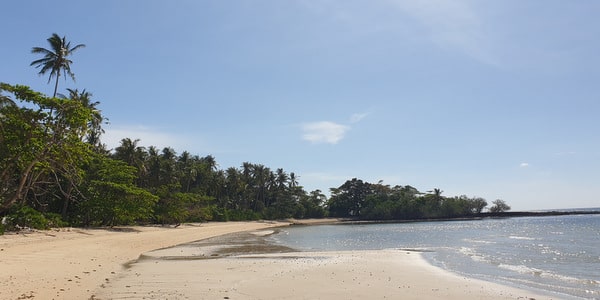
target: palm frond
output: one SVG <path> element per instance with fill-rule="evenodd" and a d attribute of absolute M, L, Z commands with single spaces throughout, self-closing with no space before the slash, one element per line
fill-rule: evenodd
<path fill-rule="evenodd" d="M 85 48 L 87 46 L 84 44 L 79 44 L 74 47 L 70 49 L 69 48 L 69 52 L 73 52 L 81 48 Z"/>
<path fill-rule="evenodd" d="M 31 53 L 37 54 L 40 53 L 48 55 L 54 55 L 54 53 L 53 52 L 41 47 L 33 47 L 31 51 Z"/>
<path fill-rule="evenodd" d="M 42 65 L 47 63 L 49 59 L 47 58 L 41 58 L 43 59 L 39 59 L 34 61 L 29 65 L 32 66 L 36 65 L 36 68 Z"/>
<path fill-rule="evenodd" d="M 47 40 L 51 48 L 48 49 L 40 47 L 33 47 L 31 52 L 35 54 L 41 54 L 45 56 L 40 59 L 33 61 L 30 65 L 40 69 L 39 74 L 42 75 L 50 72 L 48 83 L 56 76 L 56 81 L 54 94 L 56 95 L 56 90 L 58 86 L 58 76 L 59 78 L 62 71 L 66 80 L 67 74 L 75 82 L 75 75 L 70 68 L 71 60 L 67 58 L 72 52 L 86 46 L 83 44 L 79 44 L 71 48 L 71 43 L 66 40 L 66 36 L 61 38 L 58 34 L 54 33 Z"/>

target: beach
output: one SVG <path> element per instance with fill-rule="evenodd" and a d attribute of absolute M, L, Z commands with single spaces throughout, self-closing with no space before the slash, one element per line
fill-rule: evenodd
<path fill-rule="evenodd" d="M 176 228 L 155 226 L 118 227 L 110 229 L 91 229 L 65 228 L 47 231 L 25 232 L 0 236 L 0 299 L 90 299 L 101 286 L 114 279 L 125 270 L 125 265 L 137 259 L 143 253 L 154 250 L 234 232 L 269 228 L 288 224 L 279 222 L 229 222 L 221 223 L 184 224 Z"/>
<path fill-rule="evenodd" d="M 0 236 L 0 261 L 2 268 L 0 275 L 0 299 L 539 299 L 557 299 L 510 287 L 453 274 L 427 263 L 418 252 L 399 249 L 355 251 L 297 252 L 288 248 L 264 243 L 262 238 L 274 232 L 276 227 L 290 224 L 283 222 L 234 222 L 185 225 L 176 228 L 150 227 L 126 227 L 110 230 L 97 229 L 93 230 L 75 229 Z"/>

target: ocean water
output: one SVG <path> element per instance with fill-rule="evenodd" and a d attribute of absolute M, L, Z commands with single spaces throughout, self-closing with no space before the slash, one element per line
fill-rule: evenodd
<path fill-rule="evenodd" d="M 600 215 L 573 215 L 569 216 L 531 217 L 458 221 L 381 224 L 303 226 L 285 228 L 278 234 L 271 237 L 272 242 L 307 251 L 350 250 L 371 250 L 395 248 L 424 250 L 426 258 L 433 264 L 453 272 L 467 276 L 546 293 L 564 299 L 600 299 Z"/>

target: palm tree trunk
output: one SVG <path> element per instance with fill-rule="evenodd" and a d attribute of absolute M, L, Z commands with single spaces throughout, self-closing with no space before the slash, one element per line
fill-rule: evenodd
<path fill-rule="evenodd" d="M 57 75 L 55 85 L 54 91 L 53 98 L 56 97 L 58 84 L 59 79 L 60 75 L 60 72 L 57 72 Z"/>

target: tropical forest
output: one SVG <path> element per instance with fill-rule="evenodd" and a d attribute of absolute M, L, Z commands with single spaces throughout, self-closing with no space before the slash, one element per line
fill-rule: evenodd
<path fill-rule="evenodd" d="M 172 225 L 189 222 L 301 218 L 348 218 L 354 220 L 410 220 L 477 217 L 485 210 L 494 213 L 511 209 L 503 200 L 495 200 L 490 208 L 484 198 L 461 196 L 445 197 L 439 188 L 423 193 L 410 185 L 394 186 L 367 182 L 354 178 L 330 190 L 328 197 L 322 190 L 306 191 L 295 173 L 279 167 L 272 168 L 259 163 L 243 162 L 239 166 L 222 169 L 212 155 L 197 155 L 181 149 L 149 147 L 140 146 L 140 140 L 134 137 L 123 137 L 117 147 L 110 149 L 101 141 L 108 118 L 102 114 L 100 104 L 88 90 L 62 88 L 59 84 L 67 79 L 75 80 L 72 57 L 79 51 L 84 51 L 85 44 L 72 45 L 64 36 L 53 34 L 47 39 L 46 47 L 32 47 L 31 52 L 39 57 L 28 67 L 47 78 L 54 91 L 50 95 L 16 83 L 0 82 L 0 220 L 0 233 L 23 228 L 43 229 L 65 226 L 110 226 L 134 224 L 153 224 Z"/>

